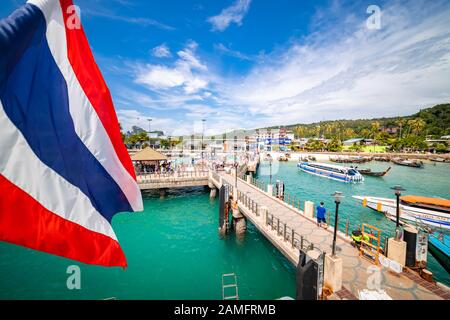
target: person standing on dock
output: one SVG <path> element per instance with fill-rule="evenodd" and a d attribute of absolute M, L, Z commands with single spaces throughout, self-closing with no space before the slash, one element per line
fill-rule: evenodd
<path fill-rule="evenodd" d="M 326 208 L 324 206 L 324 202 L 320 202 L 320 204 L 321 205 L 317 206 L 317 224 L 320 226 L 321 223 L 326 223 L 325 215 L 326 213 Z"/>

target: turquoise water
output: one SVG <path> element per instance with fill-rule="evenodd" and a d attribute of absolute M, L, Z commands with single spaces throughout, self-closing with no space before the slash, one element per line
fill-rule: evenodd
<path fill-rule="evenodd" d="M 306 200 L 313 201 L 316 205 L 324 200 L 327 211 L 332 212 L 331 221 L 334 226 L 334 198 L 330 195 L 336 191 L 343 192 L 345 197 L 342 202 L 339 209 L 339 226 L 341 231 L 345 231 L 347 217 L 351 226 L 356 226 L 362 223 L 369 223 L 381 229 L 384 236 L 392 236 L 395 229 L 395 223 L 373 210 L 362 207 L 361 203 L 350 196 L 365 195 L 394 198 L 393 191 L 389 188 L 395 185 L 402 185 L 406 190 L 404 194 L 446 198 L 450 200 L 450 164 L 434 163 L 426 163 L 424 169 L 411 168 L 383 162 L 372 162 L 358 165 L 362 168 L 370 168 L 375 171 L 383 171 L 389 166 L 393 167 L 388 175 L 382 178 L 371 177 L 365 176 L 365 182 L 358 184 L 349 184 L 328 179 L 301 172 L 296 166 L 296 162 L 279 162 L 272 166 L 273 178 L 273 183 L 278 179 L 284 181 L 286 192 L 301 199 L 302 203 Z M 437 281 L 450 285 L 450 276 L 429 253 L 428 258 L 428 267 L 433 273 Z M 269 176 L 260 174 L 263 172 L 269 172 L 267 163 L 263 163 L 259 169 L 259 179 L 263 181 L 269 181 Z"/>
<path fill-rule="evenodd" d="M 295 269 L 251 224 L 243 241 L 231 236 L 221 240 L 218 236 L 218 200 L 210 201 L 209 194 L 201 188 L 181 191 L 171 191 L 165 199 L 150 195 L 144 198 L 145 211 L 141 213 L 116 215 L 113 220 L 113 227 L 128 259 L 128 267 L 125 271 L 120 268 L 107 268 L 80 264 L 67 259 L 50 255 L 5 243 L 0 243 L 0 299 L 102 299 L 113 297 L 120 299 L 222 299 L 221 275 L 225 273 L 236 273 L 237 277 L 240 299 L 274 299 L 284 296 L 295 296 Z M 68 266 L 76 264 L 81 267 L 81 290 L 68 290 L 66 286 L 67 275 L 66 270 Z"/>

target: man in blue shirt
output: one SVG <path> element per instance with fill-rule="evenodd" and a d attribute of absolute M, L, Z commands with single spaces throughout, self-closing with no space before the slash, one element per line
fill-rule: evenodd
<path fill-rule="evenodd" d="M 326 223 L 325 215 L 326 213 L 326 209 L 323 202 L 321 202 L 319 207 L 318 205 L 317 208 L 317 222 L 319 226 L 322 223 Z"/>

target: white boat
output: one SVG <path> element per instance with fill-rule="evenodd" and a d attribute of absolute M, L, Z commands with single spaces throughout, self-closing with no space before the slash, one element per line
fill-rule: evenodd
<path fill-rule="evenodd" d="M 299 162 L 296 167 L 300 168 L 304 172 L 338 181 L 350 183 L 363 182 L 365 178 L 354 168 L 341 166 L 332 164 L 313 162 Z"/>
<path fill-rule="evenodd" d="M 417 196 L 404 196 L 400 198 L 400 219 L 412 222 L 417 225 L 427 225 L 436 228 L 450 229 L 450 200 Z M 352 196 L 356 199 L 361 200 L 364 205 L 372 209 L 383 213 L 390 219 L 396 221 L 396 200 L 387 198 L 366 196 Z"/>

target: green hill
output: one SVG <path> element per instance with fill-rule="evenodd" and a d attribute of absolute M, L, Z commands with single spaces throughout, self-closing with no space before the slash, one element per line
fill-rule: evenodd
<path fill-rule="evenodd" d="M 415 114 L 409 116 L 351 120 L 338 120 L 324 121 L 308 124 L 298 124 L 282 126 L 288 130 L 292 130 L 298 137 L 320 137 L 331 138 L 335 137 L 344 140 L 357 137 L 368 138 L 373 138 L 380 134 L 386 137 L 395 135 L 404 137 L 413 134 L 419 136 L 425 136 L 430 135 L 437 139 L 444 135 L 450 134 L 450 104 L 440 104 L 433 107 L 422 110 Z M 278 129 L 278 126 L 274 126 L 266 129 Z"/>

